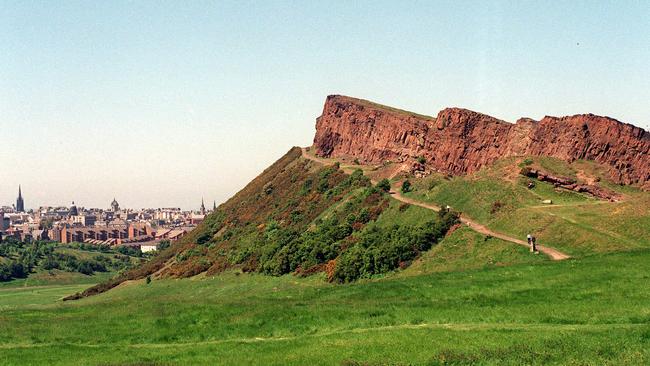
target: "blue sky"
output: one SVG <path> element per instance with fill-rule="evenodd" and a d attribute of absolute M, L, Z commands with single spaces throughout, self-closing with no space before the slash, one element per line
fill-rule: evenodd
<path fill-rule="evenodd" d="M 546 115 L 566 115 L 589 112 L 609 116 L 650 129 L 650 5 L 646 2 L 596 2 L 456 1 L 442 2 L 318 1 L 146 2 L 54 2 L 0 1 L 0 205 L 14 202 L 18 183 L 22 184 L 27 207 L 75 202 L 84 206 L 107 207 L 114 196 L 126 207 L 177 206 L 196 209 L 202 196 L 209 202 L 225 200 L 294 145 L 310 145 L 316 120 L 327 94 L 347 94 L 434 116 L 443 107 L 460 106 L 512 121 L 523 116 L 539 119 Z"/>

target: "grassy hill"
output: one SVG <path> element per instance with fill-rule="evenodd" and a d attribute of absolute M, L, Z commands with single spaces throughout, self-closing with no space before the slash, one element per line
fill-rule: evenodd
<path fill-rule="evenodd" d="M 508 158 L 471 176 L 451 178 L 434 174 L 423 179 L 395 174 L 399 167 L 388 164 L 380 167 L 360 166 L 351 162 L 324 164 L 302 157 L 300 149 L 294 148 L 219 208 L 185 238 L 142 265 L 71 297 L 77 301 L 60 300 L 86 287 L 73 279 L 68 282 L 0 287 L 0 325 L 13 331 L 0 334 L 0 364 L 106 364 L 117 365 L 218 364 L 337 365 L 554 364 L 650 364 L 650 241 L 650 195 L 634 188 L 618 186 L 607 181 L 598 165 L 579 161 L 568 164 L 550 158 Z M 533 189 L 519 172 L 523 165 L 587 181 L 622 194 L 621 202 L 605 201 L 538 181 Z M 542 244 L 572 253 L 571 260 L 554 261 L 525 247 L 474 231 L 466 225 L 457 225 L 456 210 L 496 231 L 521 238 L 532 231 Z M 418 201 L 452 206 L 453 210 L 440 213 L 399 201 L 370 180 L 390 176 L 395 190 L 405 178 L 411 181 L 414 190 L 403 195 Z"/>
<path fill-rule="evenodd" d="M 36 301 L 32 295 L 22 303 L 15 290 L 0 289 L 0 299 L 5 303 L 9 292 L 13 298 L 0 317 L 3 328 L 12 331 L 0 333 L 0 363 L 7 365 L 44 364 L 178 365 L 249 364 L 280 365 L 373 365 L 396 364 L 431 365 L 456 364 L 647 364 L 650 360 L 650 250 L 598 255 L 578 260 L 516 264 L 504 267 L 490 266 L 485 268 L 433 273 L 426 271 L 341 285 L 330 284 L 318 277 L 301 278 L 291 275 L 277 277 L 228 271 L 217 276 L 202 276 L 191 279 L 128 282 L 104 294 L 72 302 Z"/>
<path fill-rule="evenodd" d="M 493 264 L 503 265 L 522 262 L 522 250 L 500 240 L 463 230 L 459 234 L 464 242 L 485 241 L 470 252 L 443 255 L 436 244 L 454 224 L 453 211 L 446 218 L 427 209 L 399 202 L 381 189 L 375 188 L 370 178 L 391 176 L 395 188 L 406 178 L 412 182 L 412 190 L 404 195 L 417 201 L 447 206 L 496 232 L 523 239 L 530 233 L 536 235 L 539 244 L 561 250 L 577 258 L 600 253 L 650 248 L 650 194 L 631 187 L 620 186 L 608 181 L 604 168 L 592 162 L 578 161 L 570 164 L 553 158 L 521 157 L 502 159 L 492 166 L 469 176 L 449 178 L 436 173 L 421 179 L 399 173 L 399 164 L 387 164 L 377 167 L 359 165 L 355 163 L 305 159 L 298 148 L 294 148 L 221 206 L 188 236 L 146 264 L 70 298 L 99 294 L 127 280 L 193 277 L 202 273 L 213 275 L 232 269 L 273 275 L 293 273 L 303 276 L 326 272 L 327 281 L 344 282 L 385 275 L 427 261 L 433 272 L 448 268 L 476 268 Z M 618 202 L 605 201 L 586 194 L 558 188 L 547 182 L 537 181 L 533 188 L 527 187 L 530 179 L 519 174 L 522 167 L 541 169 L 548 173 L 587 182 L 617 193 L 622 199 Z"/>
<path fill-rule="evenodd" d="M 110 289 L 122 282 L 151 276 L 155 279 L 172 277 L 177 278 L 191 277 L 204 272 L 211 275 L 232 269 L 275 275 L 294 273 L 306 276 L 326 271 L 329 281 L 344 282 L 381 275 L 397 269 L 406 267 L 423 252 L 436 244 L 457 221 L 453 212 L 436 213 L 428 210 L 412 209 L 393 200 L 387 192 L 373 186 L 360 169 L 348 175 L 336 164 L 326 166 L 301 157 L 301 150 L 295 147 L 229 200 L 222 205 L 184 239 L 137 269 L 87 291 L 81 297 Z"/>
<path fill-rule="evenodd" d="M 628 186 L 620 186 L 608 181 L 602 169 L 592 162 L 579 161 L 569 164 L 555 158 L 528 158 L 535 166 L 553 174 L 571 177 L 587 175 L 598 181 L 598 185 L 622 194 L 622 201 L 612 202 L 597 199 L 587 194 L 558 189 L 549 183 L 536 181 L 533 189 L 526 188 L 530 179 L 517 174 L 524 159 L 506 159 L 471 176 L 450 178 L 435 174 L 427 178 L 417 179 L 410 178 L 415 190 L 406 195 L 427 202 L 451 204 L 453 208 L 497 231 L 522 238 L 528 233 L 536 234 L 541 244 L 560 249 L 574 256 L 583 256 L 597 253 L 650 248 L 650 193 Z M 551 200 L 553 204 L 544 204 L 543 200 Z"/>

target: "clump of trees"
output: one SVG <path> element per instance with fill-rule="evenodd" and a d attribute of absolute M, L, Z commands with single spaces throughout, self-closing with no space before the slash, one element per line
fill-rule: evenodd
<path fill-rule="evenodd" d="M 359 235 L 356 242 L 339 256 L 331 280 L 337 282 L 348 282 L 386 272 L 408 265 L 420 252 L 428 250 L 442 238 L 452 226 L 459 222 L 459 216 L 454 212 L 444 209 L 439 212 L 437 219 L 415 227 L 404 225 L 395 225 L 385 228 L 375 226 Z"/>
<path fill-rule="evenodd" d="M 0 241 L 0 281 L 9 281 L 13 279 L 26 278 L 31 273 L 37 270 L 44 270 L 48 271 L 57 270 L 80 273 L 90 275 L 96 272 L 121 271 L 132 267 L 132 256 L 139 257 L 143 255 L 138 248 L 119 247 L 115 252 L 107 246 L 97 246 L 81 243 L 74 243 L 63 245 L 54 242 L 36 241 L 28 243 L 10 237 Z M 76 249 L 87 251 L 99 252 L 90 258 L 82 258 L 76 255 L 54 250 L 58 247 Z"/>
<path fill-rule="evenodd" d="M 5 282 L 3 281 L 8 281 L 15 278 L 23 278 L 27 277 L 27 272 L 22 264 L 16 261 L 12 261 L 5 263 L 0 263 L 0 281 Z"/>

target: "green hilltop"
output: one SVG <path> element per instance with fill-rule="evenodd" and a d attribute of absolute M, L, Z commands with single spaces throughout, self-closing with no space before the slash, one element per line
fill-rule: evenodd
<path fill-rule="evenodd" d="M 0 324 L 11 331 L 0 335 L 0 363 L 5 364 L 269 364 L 286 365 L 323 364 L 349 365 L 544 364 L 641 364 L 650 363 L 650 193 L 609 182 L 602 167 L 590 161 L 565 162 L 543 157 L 506 158 L 470 176 L 449 177 L 435 173 L 419 178 L 399 170 L 396 162 L 375 166 L 316 158 L 307 149 L 293 148 L 220 207 L 187 236 L 139 266 L 89 288 L 73 281 L 33 285 L 13 281 L 0 286 Z M 600 200 L 586 193 L 567 190 L 519 174 L 525 166 L 586 182 L 616 193 L 618 201 Z M 567 256 L 556 258 L 543 251 L 537 255 L 519 242 L 532 232 L 540 244 Z M 411 187 L 400 188 L 407 179 Z"/>

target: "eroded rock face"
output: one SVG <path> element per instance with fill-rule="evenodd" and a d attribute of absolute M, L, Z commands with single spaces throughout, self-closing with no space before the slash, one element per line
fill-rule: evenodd
<path fill-rule="evenodd" d="M 642 129 L 613 119 L 589 114 L 558 118 L 546 117 L 540 121 L 524 118 L 513 124 L 479 113 L 459 108 L 449 108 L 442 111 L 434 118 L 382 106 L 367 101 L 341 96 L 328 96 L 322 114 L 317 120 L 314 144 L 318 155 L 328 157 L 356 158 L 365 163 L 378 164 L 386 161 L 401 162 L 421 156 L 425 158 L 427 167 L 447 174 L 458 175 L 474 172 L 502 157 L 518 155 L 551 156 L 570 162 L 577 159 L 594 160 L 609 167 L 611 178 L 616 182 L 624 184 L 638 184 L 650 189 L 650 134 Z"/>

